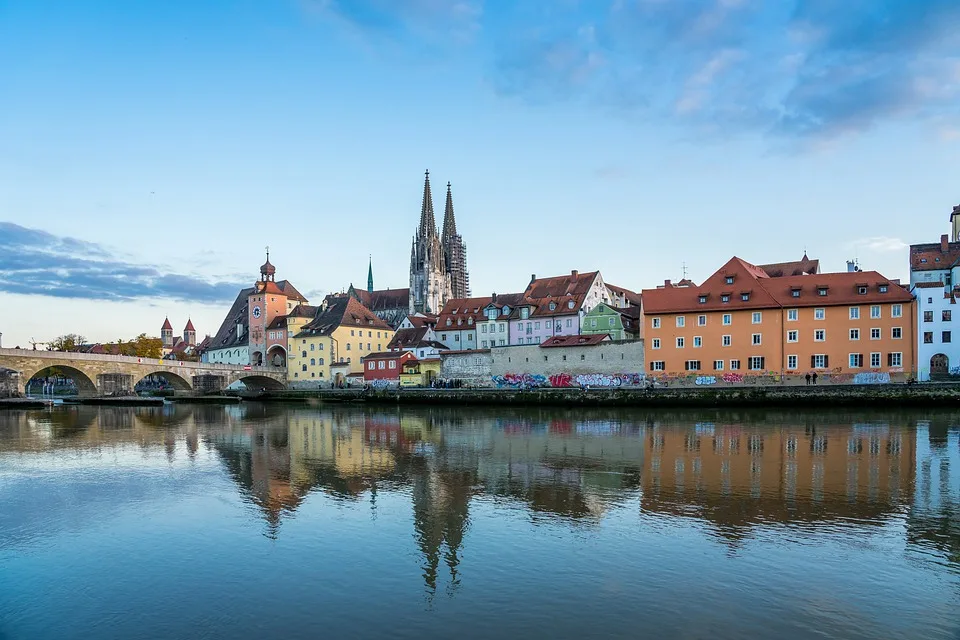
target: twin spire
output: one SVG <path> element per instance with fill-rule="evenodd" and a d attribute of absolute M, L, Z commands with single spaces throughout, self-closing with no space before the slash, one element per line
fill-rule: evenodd
<path fill-rule="evenodd" d="M 425 179 L 420 222 L 419 233 L 422 238 L 437 233 L 429 175 L 429 169 L 425 173 Z M 447 188 L 445 210 L 443 222 L 442 236 L 444 240 L 457 235 L 457 231 L 452 200 L 451 183 L 447 182 Z"/>

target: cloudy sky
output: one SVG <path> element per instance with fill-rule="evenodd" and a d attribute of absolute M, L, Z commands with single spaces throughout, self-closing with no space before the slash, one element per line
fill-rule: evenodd
<path fill-rule="evenodd" d="M 756 263 L 798 259 L 805 249 L 829 270 L 842 270 L 848 257 L 893 277 L 906 278 L 906 244 L 938 239 L 960 194 L 960 4 L 954 0 L 637 0 L 222 0 L 153 2 L 0 0 L 0 330 L 5 347 L 76 331 L 98 341 L 158 330 L 167 313 L 178 330 L 191 315 L 200 333 L 215 331 L 237 289 L 255 278 L 267 244 L 281 276 L 312 296 L 365 282 L 367 257 L 373 255 L 377 287 L 406 287 L 410 238 L 418 218 L 424 169 L 431 169 L 438 210 L 450 180 L 476 294 L 522 290 L 530 276 L 600 269 L 607 280 L 638 290 L 686 273 L 699 282 L 734 254 Z"/>

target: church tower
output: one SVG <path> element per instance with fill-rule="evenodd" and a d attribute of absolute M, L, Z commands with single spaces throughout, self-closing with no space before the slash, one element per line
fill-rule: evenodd
<path fill-rule="evenodd" d="M 191 319 L 188 318 L 188 321 L 184 329 L 183 334 L 183 339 L 186 344 L 190 346 L 196 346 L 196 331 L 193 324 Z"/>
<path fill-rule="evenodd" d="M 369 259 L 368 272 L 367 289 L 369 293 L 373 293 L 374 289 L 374 284 L 372 266 L 372 254 Z"/>
<path fill-rule="evenodd" d="M 162 345 L 165 347 L 173 347 L 173 328 L 168 317 L 166 317 L 161 329 L 161 335 Z"/>
<path fill-rule="evenodd" d="M 448 181 L 447 188 L 445 210 L 442 233 L 442 241 L 444 248 L 446 263 L 445 267 L 450 279 L 451 293 L 453 298 L 466 298 L 470 296 L 469 275 L 466 264 L 466 248 L 461 235 L 458 235 L 452 200 L 451 185 Z"/>
<path fill-rule="evenodd" d="M 413 239 L 411 251 L 409 309 L 410 313 L 420 312 L 425 313 L 439 313 L 446 301 L 451 297 L 451 286 L 443 243 L 436 227 L 429 177 L 429 170 L 425 177 L 420 223 Z"/>

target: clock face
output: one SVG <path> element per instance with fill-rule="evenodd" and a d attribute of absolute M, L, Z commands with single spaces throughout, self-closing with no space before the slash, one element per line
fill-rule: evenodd
<path fill-rule="evenodd" d="M 261 315 L 261 311 L 259 306 L 255 306 L 253 309 L 253 314 L 254 318 L 259 318 Z"/>

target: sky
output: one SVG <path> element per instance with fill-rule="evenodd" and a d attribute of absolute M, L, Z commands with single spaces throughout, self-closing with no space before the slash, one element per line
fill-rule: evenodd
<path fill-rule="evenodd" d="M 600 269 L 606 281 L 637 290 L 685 275 L 700 283 L 733 255 L 755 263 L 819 257 L 824 271 L 844 270 L 847 258 L 892 278 L 908 278 L 907 245 L 938 240 L 960 195 L 960 4 L 954 0 L 656 0 L 171 0 L 163 2 L 0 0 L 0 330 L 4 347 L 74 332 L 100 342 L 145 333 L 157 335 L 166 315 L 178 331 L 191 317 L 200 335 L 215 332 L 239 289 L 255 280 L 267 245 L 279 274 L 315 302 L 325 293 L 365 284 L 368 257 L 372 255 L 376 288 L 406 288 L 411 238 L 419 218 L 424 170 L 430 170 L 438 219 L 449 180 L 475 295 L 523 290 L 531 276 Z"/>

